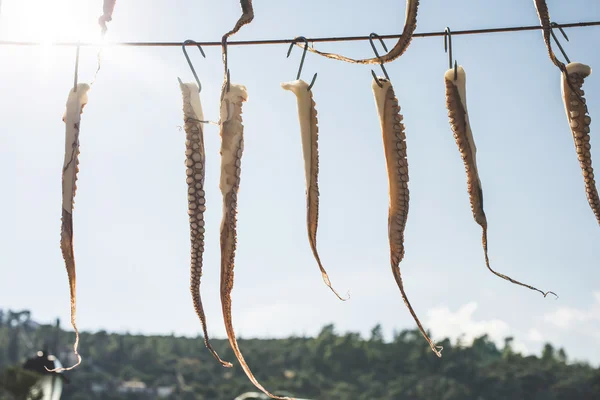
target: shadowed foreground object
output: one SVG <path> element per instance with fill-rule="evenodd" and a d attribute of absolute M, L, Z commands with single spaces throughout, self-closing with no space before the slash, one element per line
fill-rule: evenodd
<path fill-rule="evenodd" d="M 54 356 L 45 351 L 39 351 L 36 356 L 27 360 L 23 365 L 23 369 L 39 374 L 39 379 L 32 387 L 30 391 L 30 398 L 40 398 L 40 400 L 60 400 L 64 383 L 69 381 L 63 374 L 49 371 L 60 370 L 62 366 L 61 362 Z"/>

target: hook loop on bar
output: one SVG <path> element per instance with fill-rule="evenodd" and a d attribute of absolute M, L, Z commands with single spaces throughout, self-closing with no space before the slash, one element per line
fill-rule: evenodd
<path fill-rule="evenodd" d="M 192 44 L 196 45 L 200 52 L 203 57 L 206 58 L 205 54 L 200 44 L 199 44 L 193 40 L 187 40 L 183 42 L 182 47 L 183 52 L 189 66 L 191 70 L 198 85 L 199 91 L 200 92 L 202 87 L 200 81 L 193 65 L 189 56 L 187 52 L 186 47 L 188 44 Z"/>
<path fill-rule="evenodd" d="M 224 65 L 224 73 L 226 81 L 226 91 L 229 92 L 230 90 L 230 72 L 228 68 L 228 59 L 227 46 L 228 36 L 226 35 L 224 36 L 223 36 L 221 44 L 222 44 L 223 61 Z"/>
<path fill-rule="evenodd" d="M 558 47 L 568 64 L 569 63 L 571 62 L 564 49 L 556 36 L 554 32 L 554 28 L 558 28 L 566 40 L 569 41 L 569 39 L 562 27 L 557 24 L 558 23 L 552 22 L 551 23 L 551 27 L 550 31 L 551 35 Z"/>
<path fill-rule="evenodd" d="M 75 70 L 74 75 L 74 86 L 73 91 L 77 93 L 78 79 L 79 60 L 80 58 L 80 45 L 77 45 L 76 50 Z"/>
<path fill-rule="evenodd" d="M 458 77 L 457 62 L 456 60 L 453 60 L 452 49 L 452 39 L 451 35 L 452 35 L 451 31 L 449 27 L 446 27 L 444 33 L 444 43 L 445 51 L 449 56 L 448 61 L 449 59 L 449 69 L 455 68 L 454 69 L 454 80 L 456 81 Z"/>
<path fill-rule="evenodd" d="M 300 40 L 304 42 L 304 46 L 301 60 L 297 74 L 296 80 L 299 80 L 301 75 L 307 51 L 308 51 L 308 40 L 303 36 L 298 36 L 292 41 L 288 50 L 286 58 L 290 58 L 289 57 L 294 46 Z M 315 82 L 317 77 L 317 73 L 315 73 L 307 90 L 310 91 L 313 86 Z"/>
<path fill-rule="evenodd" d="M 388 52 L 387 46 L 385 44 L 383 40 L 379 35 L 375 33 L 371 33 L 369 36 L 369 41 L 372 48 L 376 56 L 380 61 L 380 66 L 383 72 L 386 79 L 390 82 L 390 79 L 382 59 L 377 50 L 373 41 L 374 38 L 377 38 L 380 42 L 385 51 Z M 371 70 L 372 75 L 376 82 L 381 89 L 383 86 L 379 79 L 373 70 Z"/>

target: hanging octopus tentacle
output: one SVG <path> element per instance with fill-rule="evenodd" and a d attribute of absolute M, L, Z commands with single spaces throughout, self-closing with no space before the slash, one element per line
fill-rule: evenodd
<path fill-rule="evenodd" d="M 577 63 L 569 63 L 566 67 L 566 74 L 561 77 L 561 84 L 564 106 L 571 129 L 578 158 L 584 179 L 587 199 L 594 214 L 600 225 L 600 198 L 596 184 L 592 165 L 590 135 L 590 130 L 591 118 L 589 115 L 584 96 L 583 85 L 585 78 L 591 74 L 591 68 L 585 64 Z"/>
<path fill-rule="evenodd" d="M 65 154 L 62 173 L 62 214 L 60 247 L 65 264 L 69 282 L 70 300 L 71 324 L 75 332 L 74 353 L 77 358 L 76 364 L 68 368 L 57 368 L 50 371 L 55 372 L 67 371 L 76 367 L 81 363 L 82 359 L 78 351 L 79 339 L 79 333 L 76 323 L 76 267 L 73 243 L 73 218 L 74 200 L 77 189 L 77 175 L 79 171 L 79 155 L 80 151 L 79 142 L 81 115 L 88 101 L 87 94 L 90 88 L 89 84 L 81 83 L 70 91 L 67 102 L 66 111 L 63 117 L 66 126 L 65 147 Z"/>
<path fill-rule="evenodd" d="M 404 54 L 408 48 L 412 40 L 413 34 L 416 29 L 419 0 L 406 0 L 406 12 L 405 23 L 402 34 L 393 48 L 388 53 L 378 57 L 363 59 L 355 59 L 332 53 L 322 52 L 308 46 L 308 50 L 314 53 L 324 57 L 346 62 L 360 64 L 375 64 L 388 63 L 395 60 Z M 297 42 L 296 45 L 300 47 L 305 48 L 306 44 Z"/>
<path fill-rule="evenodd" d="M 466 100 L 466 75 L 462 66 L 458 66 L 456 71 L 450 68 L 445 74 L 446 104 L 451 128 L 464 164 L 467 178 L 467 186 L 472 212 L 474 219 L 482 228 L 482 243 L 486 266 L 493 274 L 513 283 L 541 293 L 545 297 L 550 293 L 557 295 L 552 292 L 544 292 L 530 285 L 522 283 L 492 269 L 490 265 L 488 254 L 487 231 L 488 226 L 483 204 L 483 193 L 477 165 L 476 154 L 477 150 L 469 121 Z M 455 73 L 458 78 L 454 79 Z"/>
<path fill-rule="evenodd" d="M 254 376 L 242 354 L 235 335 L 232 319 L 232 301 L 231 296 L 234 280 L 235 255 L 237 239 L 237 197 L 239 189 L 241 170 L 241 162 L 244 146 L 242 116 L 242 103 L 248 99 L 246 88 L 242 85 L 230 84 L 230 92 L 224 84 L 222 91 L 220 133 L 222 142 L 221 147 L 221 170 L 220 187 L 223 199 L 223 212 L 220 237 L 221 251 L 221 297 L 222 309 L 227 335 L 231 346 L 246 375 L 255 386 L 270 397 L 276 399 L 291 399 L 287 397 L 279 397 L 272 394 L 263 387 Z"/>
<path fill-rule="evenodd" d="M 292 91 L 296 95 L 298 104 L 298 110 L 301 132 L 303 155 L 305 168 L 307 212 L 307 228 L 309 243 L 315 259 L 318 265 L 325 283 L 340 300 L 344 301 L 348 299 L 342 297 L 333 287 L 328 275 L 321 261 L 317 248 L 317 236 L 319 209 L 319 190 L 318 183 L 319 163 L 318 140 L 318 124 L 317 113 L 313 97 L 312 90 L 308 90 L 309 84 L 302 80 L 294 81 L 281 84 L 283 89 Z"/>
<path fill-rule="evenodd" d="M 204 120 L 197 83 L 183 83 L 179 81 L 183 99 L 184 127 L 186 134 L 186 147 L 185 154 L 186 176 L 191 246 L 190 287 L 194 309 L 201 322 L 205 345 L 212 354 L 215 359 L 225 367 L 232 367 L 231 363 L 221 359 L 210 343 L 209 338 L 206 319 L 200 292 L 201 277 L 202 277 L 205 228 L 204 213 L 206 208 L 204 187 L 205 173 L 205 149 L 202 125 L 200 121 Z"/>
<path fill-rule="evenodd" d="M 391 82 L 384 78 L 378 77 L 379 85 L 376 79 L 373 79 L 372 87 L 376 102 L 381 126 L 385 157 L 388 174 L 389 192 L 389 203 L 388 232 L 390 247 L 390 261 L 393 274 L 402 296 L 404 302 L 422 334 L 435 354 L 440 358 L 442 348 L 432 341 L 419 320 L 406 295 L 399 266 L 404 257 L 404 234 L 409 209 L 408 168 L 405 127 L 402 122 L 403 117 L 400 113 L 400 107 Z"/>

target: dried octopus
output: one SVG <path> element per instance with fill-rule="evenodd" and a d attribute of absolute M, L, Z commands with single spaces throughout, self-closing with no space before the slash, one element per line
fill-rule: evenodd
<path fill-rule="evenodd" d="M 590 136 L 590 126 L 591 120 L 585 103 L 584 92 L 582 88 L 585 78 L 591 74 L 591 68 L 585 64 L 577 63 L 569 63 L 566 67 L 567 76 L 562 75 L 562 89 L 563 101 L 575 144 L 577 155 L 585 182 L 586 194 L 591 208 L 599 224 L 600 224 L 600 197 L 596 185 L 594 177 L 594 171 L 592 166 Z"/>
<path fill-rule="evenodd" d="M 353 59 L 339 54 L 322 52 L 308 46 L 308 50 L 312 52 L 328 58 L 334 59 L 351 63 L 364 64 L 379 64 L 391 62 L 403 55 L 408 48 L 412 40 L 413 34 L 416 28 L 417 22 L 417 17 L 419 4 L 419 0 L 406 0 L 406 11 L 405 22 L 402 34 L 393 48 L 388 53 L 381 56 L 367 59 Z M 298 43 L 297 45 L 304 48 L 307 45 L 302 46 Z"/>
<path fill-rule="evenodd" d="M 202 274 L 205 230 L 204 212 L 206 208 L 204 185 L 205 175 L 205 151 L 203 131 L 202 127 L 203 113 L 199 93 L 199 89 L 196 83 L 183 83 L 179 80 L 183 99 L 184 127 L 186 134 L 186 145 L 185 156 L 188 207 L 188 211 L 190 226 L 191 252 L 190 281 L 190 289 L 195 311 L 201 322 L 205 345 L 217 360 L 225 367 L 232 367 L 232 364 L 221 359 L 210 343 L 208 333 L 206 319 L 200 293 L 200 286 Z"/>
<path fill-rule="evenodd" d="M 600 197 L 595 183 L 591 157 L 590 128 L 591 119 L 589 115 L 582 87 L 585 78 L 591 74 L 591 67 L 580 63 L 570 63 L 566 65 L 557 59 L 551 46 L 551 38 L 553 25 L 551 21 L 547 5 L 545 0 L 533 0 L 543 29 L 543 35 L 550 59 L 562 72 L 561 86 L 565 108 L 575 143 L 576 150 L 584 178 L 587 198 L 596 219 L 600 225 Z"/>
<path fill-rule="evenodd" d="M 68 368 L 59 368 L 51 371 L 61 371 L 70 370 L 78 366 L 81 362 L 81 357 L 78 352 L 79 334 L 76 324 L 76 267 L 73 244 L 73 218 L 74 200 L 77 188 L 77 175 L 79 171 L 79 141 L 81 114 L 88 101 L 87 94 L 90 88 L 89 84 L 81 83 L 72 88 L 68 97 L 65 113 L 63 117 L 66 127 L 65 154 L 62 175 L 62 216 L 60 245 L 67 272 L 70 292 L 71 316 L 71 323 L 75 333 L 74 352 L 78 360 L 76 364 Z"/>
<path fill-rule="evenodd" d="M 442 348 L 432 341 L 421 324 L 406 295 L 399 266 L 404 257 L 404 231 L 406 226 L 409 207 L 408 168 L 405 128 L 402 122 L 403 117 L 400 113 L 400 108 L 392 84 L 387 78 L 374 78 L 372 86 L 381 126 L 386 163 L 388 173 L 389 193 L 390 202 L 389 203 L 388 232 L 390 247 L 390 258 L 393 275 L 400 290 L 404 302 L 416 323 L 420 331 L 427 341 L 435 354 L 440 358 Z"/>
<path fill-rule="evenodd" d="M 523 286 L 541 293 L 546 297 L 550 292 L 544 292 L 532 286 L 524 284 L 496 271 L 491 268 L 488 255 L 487 230 L 487 220 L 483 205 L 483 192 L 477 166 L 476 155 L 477 151 L 469 120 L 466 99 L 466 73 L 461 65 L 446 71 L 445 75 L 446 97 L 446 104 L 451 127 L 464 164 L 467 177 L 467 184 L 471 207 L 474 219 L 482 227 L 482 243 L 486 265 L 489 270 L 496 275 L 515 284 Z"/>
<path fill-rule="evenodd" d="M 317 250 L 317 242 L 316 238 L 317 234 L 319 210 L 319 193 L 318 180 L 319 164 L 318 141 L 318 119 L 312 92 L 308 84 L 299 78 L 298 80 L 281 84 L 283 89 L 292 91 L 297 96 L 299 119 L 300 123 L 306 182 L 307 220 L 307 227 L 309 242 L 314 257 L 318 265 L 325 283 L 340 300 L 345 300 L 333 287 L 326 271 L 322 264 L 320 257 Z"/>
<path fill-rule="evenodd" d="M 232 317 L 232 301 L 231 296 L 234 280 L 235 255 L 237 240 L 237 197 L 239 189 L 241 170 L 241 161 L 244 146 L 242 116 L 242 105 L 248 98 L 246 89 L 243 85 L 231 84 L 227 67 L 227 49 L 226 45 L 228 37 L 235 33 L 243 26 L 251 22 L 254 16 L 251 0 L 240 0 L 243 14 L 239 19 L 234 28 L 223 36 L 222 44 L 225 79 L 222 87 L 220 108 L 221 166 L 220 188 L 223 199 L 223 213 L 220 231 L 221 262 L 220 295 L 223 315 L 228 338 L 233 351 L 250 381 L 259 389 L 271 398 L 285 400 L 295 400 L 290 398 L 275 396 L 268 391 L 257 381 L 244 358 L 238 345 L 233 326 Z"/>
<path fill-rule="evenodd" d="M 269 392 L 257 381 L 245 360 L 238 345 L 233 326 L 232 317 L 232 304 L 231 293 L 233 288 L 234 276 L 235 255 L 237 239 L 237 197 L 239 189 L 241 170 L 241 162 L 244 146 L 242 116 L 242 103 L 248 99 L 246 88 L 242 85 L 225 83 L 223 89 L 221 107 L 220 134 L 222 142 L 221 147 L 221 167 L 220 188 L 223 198 L 223 212 L 220 237 L 221 251 L 221 297 L 222 309 L 227 335 L 232 348 L 245 373 L 255 386 L 269 396 L 276 399 L 290 399 L 286 397 L 274 396 Z"/>

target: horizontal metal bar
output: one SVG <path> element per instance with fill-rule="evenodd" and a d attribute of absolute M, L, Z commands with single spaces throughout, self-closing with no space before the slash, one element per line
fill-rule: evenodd
<path fill-rule="evenodd" d="M 102 46 L 119 46 L 142 47 L 178 47 L 183 45 L 183 42 L 117 42 L 97 43 L 60 42 L 51 44 L 55 46 L 89 46 L 93 47 Z M 482 34 L 512 32 L 539 30 L 543 28 L 539 25 L 533 25 L 531 26 L 523 26 L 479 29 L 452 31 L 452 36 L 461 35 Z M 292 43 L 293 38 L 288 39 L 255 40 L 239 41 L 228 41 L 228 46 L 253 45 L 266 45 L 287 44 Z M 307 40 L 312 43 L 325 42 L 339 42 L 362 41 L 369 40 L 369 35 L 364 36 L 326 37 L 310 38 Z M 558 26 L 564 28 L 572 28 L 596 26 L 600 26 L 600 21 L 591 21 L 589 22 L 582 22 L 559 24 Z M 47 45 L 47 43 L 37 42 L 13 41 L 0 41 L 0 45 L 17 46 L 36 46 Z M 435 32 L 415 33 L 412 37 L 431 37 L 444 36 L 444 31 Z M 221 46 L 221 41 L 215 42 L 196 42 L 203 46 Z M 379 36 L 384 39 L 396 39 L 402 36 L 398 34 Z M 195 46 L 195 44 L 186 44 L 189 46 Z"/>

